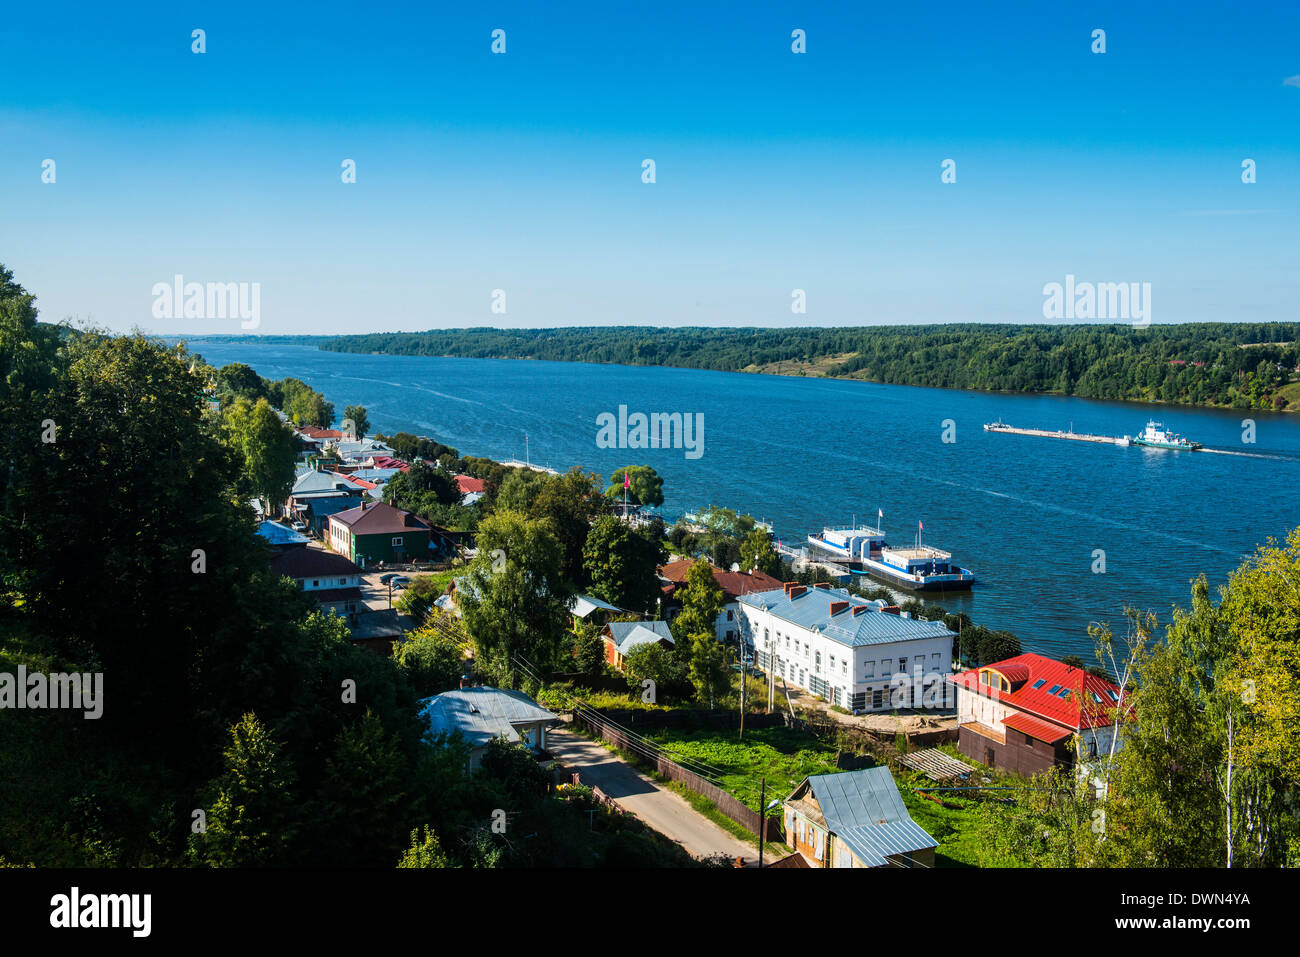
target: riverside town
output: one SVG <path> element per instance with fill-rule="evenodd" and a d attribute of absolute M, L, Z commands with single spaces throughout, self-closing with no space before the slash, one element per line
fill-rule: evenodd
<path fill-rule="evenodd" d="M 425 949 L 609 949 L 634 936 L 667 951 L 723 929 L 789 950 L 793 914 L 842 919 L 835 946 L 896 949 L 921 926 L 944 945 L 1006 946 L 1031 919 L 1042 947 L 1190 930 L 1233 952 L 1285 933 L 1300 871 L 1300 256 L 1300 4 L 1252 5 L 1248 17 L 1164 0 L 1142 5 L 648 4 L 169 5 L 146 0 L 102 13 L 11 3 L 0 49 L 0 917 L 6 936 L 244 947 L 276 927 L 307 945 L 370 951 L 414 901 Z M 854 870 L 806 886 L 767 871 Z"/>

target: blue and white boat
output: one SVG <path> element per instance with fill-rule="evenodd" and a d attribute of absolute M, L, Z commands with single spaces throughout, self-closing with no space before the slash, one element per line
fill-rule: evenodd
<path fill-rule="evenodd" d="M 849 528 L 825 528 L 821 534 L 808 536 L 810 556 L 824 555 L 846 566 L 856 573 L 868 575 L 887 584 L 915 591 L 949 591 L 970 590 L 976 579 L 972 571 L 951 563 L 952 553 L 921 544 L 919 530 L 915 546 L 903 548 L 889 546 L 882 528 L 855 525 Z"/>

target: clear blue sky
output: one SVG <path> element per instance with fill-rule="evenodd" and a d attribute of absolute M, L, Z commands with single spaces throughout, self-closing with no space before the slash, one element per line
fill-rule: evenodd
<path fill-rule="evenodd" d="M 261 334 L 332 333 L 479 325 L 547 326 L 574 324 L 831 325 L 943 321 L 1042 321 L 1042 286 L 1072 273 L 1081 280 L 1151 282 L 1153 321 L 1296 319 L 1300 278 L 1300 4 L 1170 4 L 1138 12 L 1129 3 L 1077 5 L 1035 2 L 1016 5 L 597 3 L 212 5 L 179 3 L 126 5 L 10 4 L 0 34 L 0 258 L 38 298 L 43 318 L 176 333 L 240 332 L 237 320 L 154 320 L 152 286 L 180 272 L 188 281 L 261 283 Z M 807 315 L 790 313 L 791 289 L 807 290 Z M 807 30 L 807 54 L 790 53 L 792 29 Z M 491 30 L 506 29 L 507 54 L 490 53 Z M 191 29 L 206 29 L 207 53 L 191 54 Z M 357 184 L 339 182 L 344 158 L 357 161 Z M 1106 29 L 1107 53 L 1090 52 L 1092 29 Z M 1241 183 L 1242 159 L 1256 160 L 1258 183 Z M 657 183 L 641 183 L 642 159 L 656 160 Z M 957 183 L 940 183 L 940 164 L 955 159 Z M 506 290 L 507 314 L 491 314 L 490 295 Z M 41 162 L 55 159 L 57 183 L 41 183 Z"/>

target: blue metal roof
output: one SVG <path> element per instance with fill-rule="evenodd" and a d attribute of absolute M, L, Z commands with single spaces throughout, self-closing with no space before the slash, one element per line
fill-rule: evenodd
<path fill-rule="evenodd" d="M 288 545 L 305 544 L 310 541 L 307 537 L 280 523 L 271 521 L 263 521 L 258 525 L 257 533 L 268 540 L 272 545 Z"/>
<path fill-rule="evenodd" d="M 769 611 L 778 618 L 810 630 L 816 630 L 826 637 L 850 647 L 949 636 L 954 634 L 941 623 L 881 612 L 882 603 L 867 600 L 841 589 L 809 588 L 794 598 L 788 597 L 782 588 L 739 596 L 738 603 L 758 609 Z M 849 607 L 834 616 L 830 614 L 831 603 L 849 601 Z M 851 612 L 854 606 L 864 606 L 869 609 L 854 616 Z"/>
<path fill-rule="evenodd" d="M 806 781 L 823 814 L 829 831 L 845 842 L 862 863 L 868 866 L 886 866 L 888 857 L 939 846 L 938 842 L 910 818 L 888 767 L 881 766 L 852 772 L 809 776 Z"/>

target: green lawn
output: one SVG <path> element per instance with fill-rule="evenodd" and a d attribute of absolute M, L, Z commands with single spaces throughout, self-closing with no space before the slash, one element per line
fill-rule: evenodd
<path fill-rule="evenodd" d="M 669 730 L 647 733 L 647 737 L 675 756 L 679 756 L 696 765 L 706 765 L 709 774 L 725 789 L 751 804 L 757 803 L 761 777 L 767 779 L 769 799 L 784 797 L 809 774 L 834 773 L 834 748 L 823 744 L 811 735 L 793 729 L 775 727 L 746 730 L 742 742 L 736 730 L 723 729 Z"/>
<path fill-rule="evenodd" d="M 657 732 L 645 735 L 674 754 L 715 769 L 712 775 L 726 790 L 753 806 L 757 804 L 760 778 L 767 777 L 768 800 L 784 798 L 806 775 L 835 773 L 834 748 L 823 744 L 811 735 L 791 729 L 778 727 L 746 731 L 742 744 L 734 730 L 707 729 Z M 979 865 L 980 851 L 977 841 L 978 804 L 975 800 L 942 793 L 946 808 L 911 790 L 933 784 L 927 777 L 910 775 L 897 781 L 904 803 L 913 819 L 940 843 L 935 855 L 937 866 L 971 867 Z"/>
<path fill-rule="evenodd" d="M 941 806 L 913 791 L 900 781 L 900 792 L 909 815 L 939 843 L 936 853 L 936 867 L 978 867 L 980 858 L 976 834 L 978 819 L 978 806 L 975 801 L 938 794 L 947 804 L 960 805 L 955 808 Z"/>

